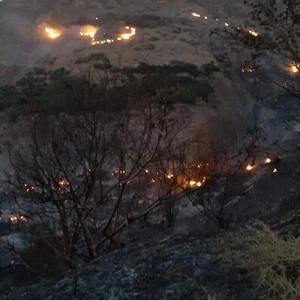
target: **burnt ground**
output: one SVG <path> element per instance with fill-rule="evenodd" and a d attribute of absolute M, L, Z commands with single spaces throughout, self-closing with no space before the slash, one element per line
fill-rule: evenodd
<path fill-rule="evenodd" d="M 219 232 L 212 224 L 201 219 L 198 214 L 192 213 L 192 206 L 182 205 L 177 221 L 173 229 L 164 229 L 163 225 L 146 228 L 137 225 L 124 234 L 126 248 L 102 255 L 94 261 L 80 264 L 77 299 L 208 299 L 236 299 L 241 300 L 268 299 L 266 295 L 254 288 L 242 269 L 235 267 L 227 267 L 219 256 L 217 245 L 218 239 L 229 231 L 235 230 L 258 219 L 270 224 L 274 229 L 278 229 L 283 233 L 291 233 L 299 236 L 300 220 L 298 215 L 299 203 L 298 193 L 299 171 L 299 162 L 297 156 L 282 158 L 276 174 L 272 174 L 272 167 L 264 167 L 263 172 L 256 184 L 250 192 L 234 204 L 230 206 L 230 210 L 234 217 L 230 228 Z M 57 270 L 45 277 L 38 275 L 34 277 L 23 267 L 15 263 L 1 270 L 0 299 L 69 299 L 72 292 L 73 280 L 72 272 Z"/>
<path fill-rule="evenodd" d="M 241 276 L 241 272 L 237 269 L 227 269 L 218 258 L 218 254 L 213 251 L 213 244 L 209 245 L 210 241 L 193 237 L 186 237 L 181 239 L 175 239 L 149 247 L 141 247 L 135 250 L 125 249 L 104 256 L 81 268 L 79 277 L 77 299 L 181 299 L 215 299 L 208 296 L 215 296 L 219 299 L 237 299 L 241 300 L 268 299 L 260 292 L 255 290 L 249 281 Z M 63 276 L 59 276 L 50 280 L 43 280 L 39 283 L 31 286 L 15 288 L 0 295 L 1 299 L 17 299 L 21 298 L 28 299 L 69 299 L 72 291 L 72 275 L 69 271 Z"/>

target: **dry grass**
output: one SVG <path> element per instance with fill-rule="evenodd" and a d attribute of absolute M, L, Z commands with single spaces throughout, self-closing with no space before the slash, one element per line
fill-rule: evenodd
<path fill-rule="evenodd" d="M 283 238 L 279 236 L 264 224 L 258 223 L 251 227 L 248 227 L 240 233 L 228 236 L 220 242 L 220 246 L 225 250 L 226 256 L 231 263 L 237 264 L 246 269 L 248 273 L 258 287 L 267 291 L 272 299 L 285 300 L 300 300 L 300 238 L 288 237 Z"/>

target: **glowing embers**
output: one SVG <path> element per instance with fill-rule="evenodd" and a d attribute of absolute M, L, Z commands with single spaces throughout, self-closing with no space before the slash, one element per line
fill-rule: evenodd
<path fill-rule="evenodd" d="M 27 220 L 27 218 L 26 217 L 21 215 L 22 216 L 14 216 L 9 218 L 9 221 L 12 223 L 16 223 L 20 221 L 22 222 L 26 222 Z"/>
<path fill-rule="evenodd" d="M 34 186 L 29 186 L 28 184 L 24 184 L 25 191 L 26 193 L 30 193 L 31 192 L 35 189 Z"/>
<path fill-rule="evenodd" d="M 58 30 L 50 27 L 46 27 L 44 30 L 44 31 L 46 35 L 46 37 L 48 37 L 50 39 L 56 39 L 61 36 L 61 32 Z"/>
<path fill-rule="evenodd" d="M 95 45 L 104 44 L 108 44 L 113 43 L 116 41 L 113 39 L 109 39 L 97 41 L 93 38 L 92 44 L 93 46 Z"/>
<path fill-rule="evenodd" d="M 258 32 L 251 30 L 248 31 L 248 32 L 255 37 L 256 37 L 260 34 Z"/>
<path fill-rule="evenodd" d="M 68 181 L 63 179 L 61 180 L 59 180 L 58 183 L 58 192 L 61 194 L 69 193 L 70 191 L 70 185 Z"/>
<path fill-rule="evenodd" d="M 255 71 L 253 69 L 249 68 L 245 68 L 241 70 L 243 74 L 244 73 L 252 73 Z"/>
<path fill-rule="evenodd" d="M 192 188 L 195 187 L 201 187 L 202 186 L 202 182 L 199 181 L 197 182 L 193 180 L 192 180 L 188 182 L 188 186 Z"/>

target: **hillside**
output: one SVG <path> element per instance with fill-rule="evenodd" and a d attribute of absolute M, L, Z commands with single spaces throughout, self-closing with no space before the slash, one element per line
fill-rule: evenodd
<path fill-rule="evenodd" d="M 167 0 L 60 0 L 50 1 L 0 0 L 0 284 L 0 299 L 57 300 L 113 299 L 300 300 L 300 259 L 299 252 L 300 232 L 299 199 L 300 62 L 299 58 L 300 14 L 291 1 L 288 5 L 270 0 L 233 1 Z"/>

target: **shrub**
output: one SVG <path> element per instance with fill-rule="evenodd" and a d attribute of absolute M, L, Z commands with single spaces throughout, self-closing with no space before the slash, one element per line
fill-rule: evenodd
<path fill-rule="evenodd" d="M 22 114 L 22 110 L 20 106 L 15 105 L 10 107 L 9 107 L 6 112 L 7 116 L 7 121 L 11 123 L 16 123 L 18 119 L 18 117 Z"/>
<path fill-rule="evenodd" d="M 155 42 L 155 41 L 159 41 L 161 39 L 155 36 L 154 36 L 150 38 L 150 41 Z"/>
<path fill-rule="evenodd" d="M 259 223 L 254 226 L 248 227 L 241 232 L 230 236 L 222 240 L 220 246 L 227 250 L 227 254 L 230 262 L 245 266 L 250 276 L 258 287 L 266 290 L 273 299 L 284 300 L 295 300 L 300 299 L 300 238 L 295 238 L 291 236 L 281 237 L 264 224 Z"/>
<path fill-rule="evenodd" d="M 7 85 L 3 86 L 0 86 L 0 111 L 5 109 L 9 107 L 14 104 L 18 97 L 18 91 L 16 87 L 12 85 Z"/>
<path fill-rule="evenodd" d="M 71 73 L 71 72 L 66 70 L 66 69 L 62 67 L 50 72 L 49 75 L 49 79 L 52 81 L 56 81 L 58 82 L 69 76 Z"/>
<path fill-rule="evenodd" d="M 100 63 L 94 64 L 94 68 L 100 70 L 106 70 L 111 69 L 111 64 L 108 62 L 109 63 L 105 62 L 101 64 L 98 64 Z"/>
<path fill-rule="evenodd" d="M 175 61 L 171 61 L 169 65 L 150 65 L 145 63 L 141 63 L 138 67 L 125 67 L 121 69 L 114 68 L 112 72 L 120 72 L 130 74 L 164 74 L 168 76 L 169 74 L 173 74 L 186 73 L 191 75 L 194 77 L 196 77 L 201 73 L 196 65 L 190 63 L 186 63 L 173 60 Z"/>
<path fill-rule="evenodd" d="M 104 63 L 109 63 L 109 59 L 106 57 L 104 53 L 93 53 L 88 56 L 84 58 L 80 58 L 78 59 L 73 63 L 78 64 L 88 63 L 94 61 L 102 61 Z"/>
<path fill-rule="evenodd" d="M 208 81 L 204 80 L 202 81 L 196 81 L 192 83 L 190 83 L 187 87 L 187 89 L 194 93 L 196 97 L 201 97 L 206 103 L 209 99 L 209 97 L 214 91 L 213 87 L 212 87 Z"/>
<path fill-rule="evenodd" d="M 220 70 L 221 69 L 217 66 L 215 66 L 214 62 L 211 62 L 207 64 L 204 64 L 201 68 L 206 76 L 210 76 L 215 72 L 219 72 Z"/>

